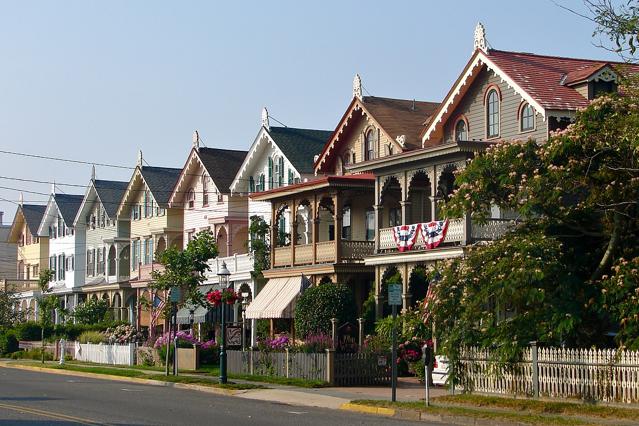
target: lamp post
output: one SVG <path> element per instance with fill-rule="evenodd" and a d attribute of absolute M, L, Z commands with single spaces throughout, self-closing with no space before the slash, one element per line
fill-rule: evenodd
<path fill-rule="evenodd" d="M 225 349 L 226 339 L 225 307 L 223 302 L 221 305 L 221 328 L 220 351 L 220 378 L 219 380 L 221 384 L 226 384 L 227 380 L 226 347 Z M 219 277 L 219 284 L 222 291 L 228 288 L 230 272 L 227 268 L 225 262 L 223 261 L 219 269 L 217 274 Z"/>
<path fill-rule="evenodd" d="M 194 324 L 194 309 L 190 309 L 189 312 L 189 317 L 190 331 L 190 335 L 193 336 L 194 334 L 193 326 Z"/>
<path fill-rule="evenodd" d="M 244 292 L 241 294 L 242 298 L 242 302 L 241 306 L 242 314 L 242 351 L 246 350 L 246 309 L 248 305 L 248 300 L 249 294 L 248 292 Z"/>

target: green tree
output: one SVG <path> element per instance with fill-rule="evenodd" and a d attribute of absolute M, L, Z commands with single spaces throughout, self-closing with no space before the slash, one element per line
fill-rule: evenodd
<path fill-rule="evenodd" d="M 268 238 L 270 227 L 262 217 L 258 215 L 254 215 L 250 217 L 249 233 L 250 243 L 250 251 L 254 260 L 254 269 L 252 273 L 253 277 L 256 278 L 262 277 L 262 271 L 270 268 L 270 246 L 268 242 Z"/>
<path fill-rule="evenodd" d="M 73 316 L 77 324 L 96 324 L 104 321 L 108 310 L 108 301 L 101 299 L 90 299 L 76 306 Z"/>
<path fill-rule="evenodd" d="M 21 310 L 15 310 L 14 306 L 17 300 L 15 294 L 9 289 L 0 289 L 0 329 L 5 328 L 11 328 L 16 324 L 22 322 L 26 319 L 27 313 Z"/>
<path fill-rule="evenodd" d="M 349 287 L 343 284 L 338 284 L 326 283 L 306 289 L 297 302 L 295 309 L 295 327 L 298 333 L 304 338 L 312 334 L 324 334 L 329 335 L 331 331 L 331 318 L 337 318 L 339 324 L 346 322 L 351 322 L 355 320 L 355 302 L 353 294 Z"/>
<path fill-rule="evenodd" d="M 49 283 L 54 277 L 54 272 L 48 269 L 43 269 L 39 275 L 38 282 L 40 289 L 40 295 L 37 299 L 38 313 L 41 330 L 41 340 L 42 364 L 45 360 L 44 337 L 46 327 L 51 327 L 53 324 L 53 311 L 59 307 L 59 299 L 54 295 L 49 294 Z"/>
<path fill-rule="evenodd" d="M 182 304 L 205 305 L 204 295 L 200 293 L 198 287 L 205 279 L 205 272 L 209 270 L 208 260 L 214 258 L 218 255 L 218 249 L 213 235 L 210 231 L 206 230 L 200 232 L 189 242 L 184 250 L 174 247 L 168 248 L 157 256 L 157 260 L 164 266 L 164 270 L 156 270 L 152 272 L 153 283 L 148 286 L 157 291 L 167 291 L 173 287 L 178 287 L 184 296 Z M 167 303 L 167 313 L 170 308 Z"/>

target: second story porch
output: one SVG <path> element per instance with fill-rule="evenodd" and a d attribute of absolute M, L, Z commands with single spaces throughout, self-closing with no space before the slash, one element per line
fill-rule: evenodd
<path fill-rule="evenodd" d="M 374 253 L 374 179 L 372 175 L 363 174 L 357 175 L 324 177 L 313 181 L 255 194 L 251 198 L 271 202 L 271 268 L 281 268 L 303 266 L 311 269 L 316 265 L 351 263 L 363 263 L 363 258 Z"/>

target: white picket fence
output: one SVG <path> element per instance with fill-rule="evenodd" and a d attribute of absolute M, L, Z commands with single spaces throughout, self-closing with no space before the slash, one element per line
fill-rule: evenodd
<path fill-rule="evenodd" d="M 595 401 L 633 403 L 639 402 L 639 351 L 604 349 L 539 348 L 533 345 L 531 348 L 524 350 L 520 362 L 513 365 L 506 365 L 494 362 L 489 350 L 469 348 L 464 351 L 460 363 L 461 386 L 465 391 L 497 394 L 538 396 L 554 398 L 575 398 Z"/>
<path fill-rule="evenodd" d="M 75 341 L 75 359 L 81 361 L 103 364 L 118 365 L 135 365 L 136 343 L 119 345 L 101 344 L 82 344 Z"/>

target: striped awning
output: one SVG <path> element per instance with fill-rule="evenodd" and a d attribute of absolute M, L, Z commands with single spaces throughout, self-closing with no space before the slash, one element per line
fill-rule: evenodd
<path fill-rule="evenodd" d="M 303 276 L 270 279 L 249 305 L 246 310 L 246 318 L 253 319 L 292 318 L 294 317 L 295 302 L 301 293 L 308 287 L 309 283 L 307 279 Z"/>

